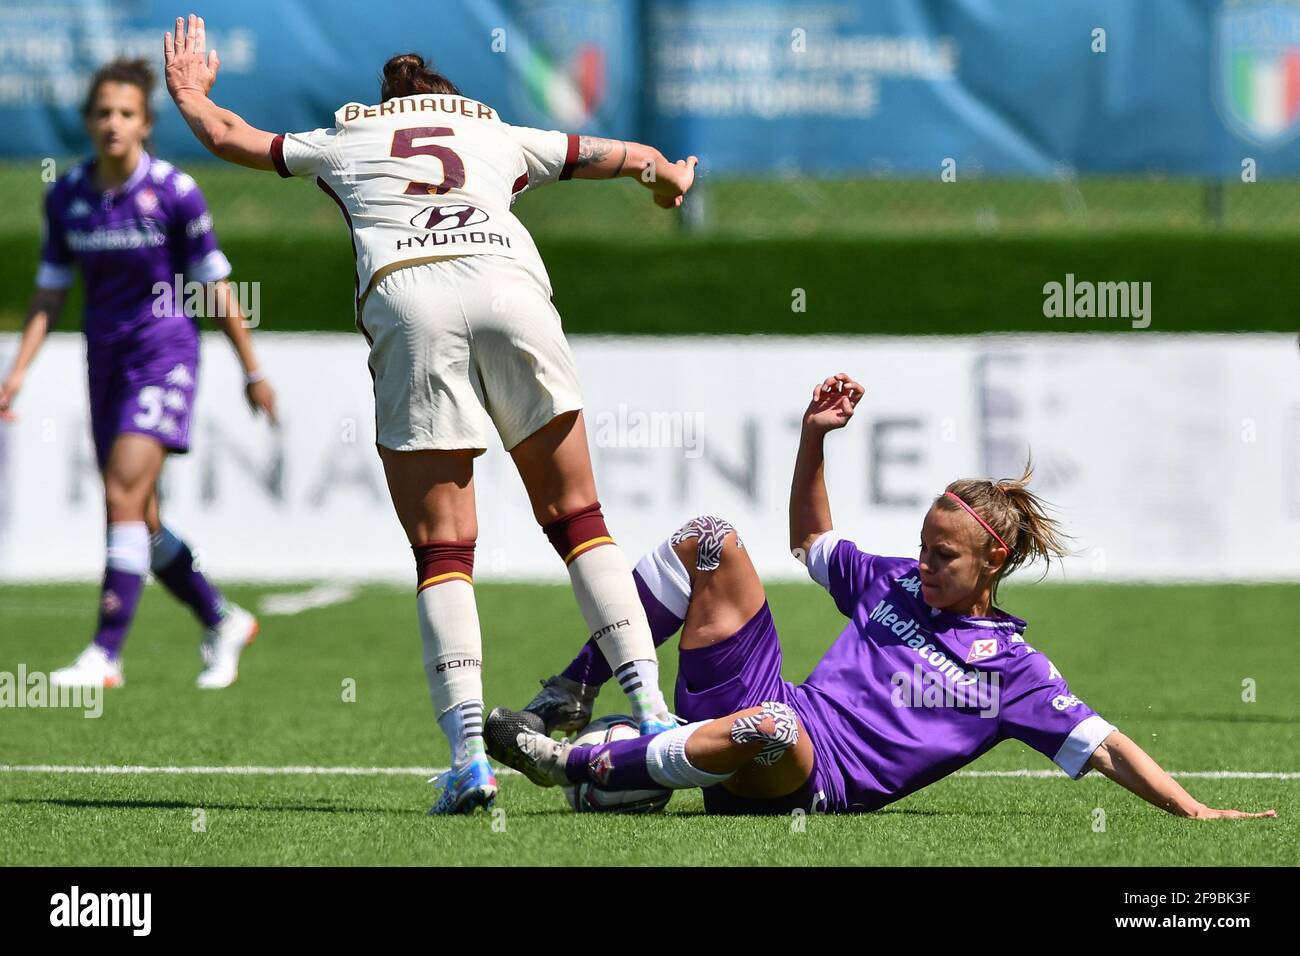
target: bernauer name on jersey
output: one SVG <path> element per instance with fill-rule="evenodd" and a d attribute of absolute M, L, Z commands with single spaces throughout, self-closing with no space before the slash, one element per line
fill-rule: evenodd
<path fill-rule="evenodd" d="M 414 97 L 394 98 L 376 106 L 363 106 L 359 104 L 346 104 L 342 110 L 344 123 L 358 119 L 418 112 L 437 112 L 457 114 L 470 118 L 496 119 L 494 110 L 483 104 L 463 97 L 443 96 L 425 96 L 418 99 Z"/>

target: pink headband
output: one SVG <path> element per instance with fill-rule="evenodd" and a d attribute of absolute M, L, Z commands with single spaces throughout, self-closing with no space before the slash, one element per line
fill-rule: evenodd
<path fill-rule="evenodd" d="M 980 516 L 975 510 L 957 495 L 950 491 L 946 491 L 945 496 L 952 499 L 977 521 L 1010 555 L 1013 551 L 987 521 Z"/>

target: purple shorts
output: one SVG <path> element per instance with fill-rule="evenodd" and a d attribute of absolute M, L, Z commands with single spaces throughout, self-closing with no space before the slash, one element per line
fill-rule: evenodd
<path fill-rule="evenodd" d="M 101 470 L 106 464 L 115 439 L 126 432 L 151 436 L 170 452 L 183 453 L 188 450 L 191 412 L 197 380 L 199 349 L 197 338 L 192 343 L 173 343 L 157 348 L 115 349 L 111 352 L 91 352 L 88 363 L 89 394 L 92 432 L 97 459 Z"/>
<path fill-rule="evenodd" d="M 770 701 L 783 703 L 798 711 L 794 686 L 781 678 L 782 652 L 769 605 L 765 602 L 756 614 L 733 636 L 706 647 L 680 651 L 675 703 L 677 714 L 689 722 L 714 719 Z M 787 813 L 796 808 L 811 811 L 822 788 L 818 767 L 814 766 L 813 772 L 802 787 L 787 796 L 771 799 L 753 799 L 736 796 L 720 785 L 703 789 L 706 812 L 724 814 L 770 814 Z M 813 732 L 802 714 L 798 714 L 806 732 Z"/>

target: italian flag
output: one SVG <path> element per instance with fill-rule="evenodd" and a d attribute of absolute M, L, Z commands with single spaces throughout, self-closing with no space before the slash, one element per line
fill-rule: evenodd
<path fill-rule="evenodd" d="M 605 62 L 603 52 L 596 45 L 584 44 L 578 48 L 566 69 L 552 62 L 535 47 L 530 47 L 525 54 L 523 79 L 535 106 L 554 118 L 559 124 L 574 127 L 585 124 L 605 95 Z"/>
<path fill-rule="evenodd" d="M 1288 48 L 1278 56 L 1264 57 L 1251 53 L 1238 53 L 1232 57 L 1232 96 L 1236 112 L 1262 135 L 1276 135 L 1286 129 L 1300 113 L 1300 48 Z"/>

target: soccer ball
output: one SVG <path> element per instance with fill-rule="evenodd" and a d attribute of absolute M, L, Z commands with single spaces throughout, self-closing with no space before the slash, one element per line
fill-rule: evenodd
<path fill-rule="evenodd" d="M 672 795 L 672 790 L 658 789 L 621 791 L 601 790 L 586 782 L 564 788 L 566 798 L 574 812 L 652 813 L 663 810 Z M 594 720 L 578 733 L 572 743 L 587 746 L 640 737 L 638 724 L 627 715 L 611 715 Z"/>

